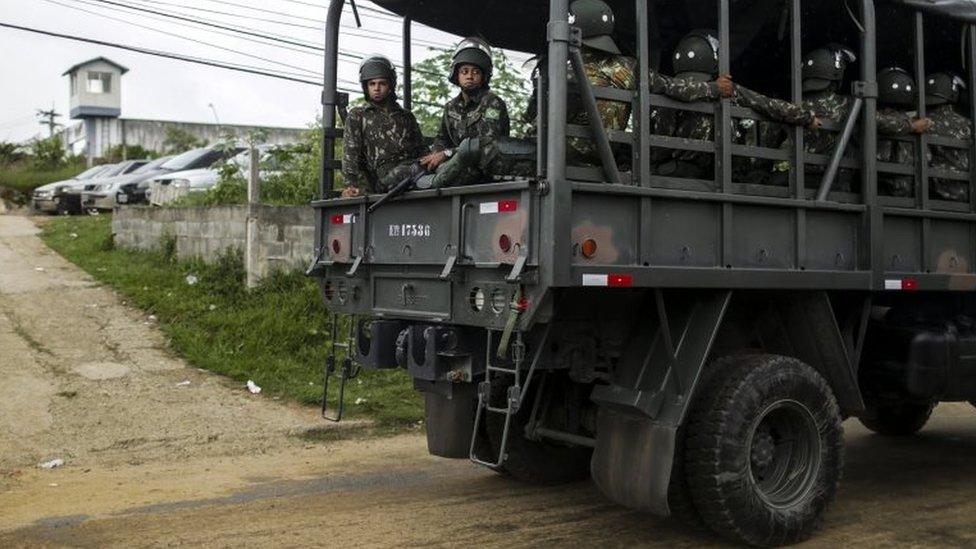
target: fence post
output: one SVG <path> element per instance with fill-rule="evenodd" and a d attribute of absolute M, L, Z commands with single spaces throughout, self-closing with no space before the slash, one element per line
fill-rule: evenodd
<path fill-rule="evenodd" d="M 246 244 L 245 255 L 246 283 L 248 288 L 255 288 L 259 279 L 260 264 L 259 251 L 259 232 L 258 213 L 260 202 L 260 157 L 256 146 L 252 143 L 249 150 L 249 157 L 248 190 L 247 195 L 248 199 L 246 225 Z"/>

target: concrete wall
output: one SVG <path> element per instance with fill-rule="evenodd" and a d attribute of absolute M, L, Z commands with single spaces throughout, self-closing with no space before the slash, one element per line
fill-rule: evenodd
<path fill-rule="evenodd" d="M 116 245 L 127 249 L 148 250 L 159 248 L 165 235 L 176 236 L 177 255 L 182 258 L 200 257 L 209 262 L 229 248 L 245 249 L 247 207 L 242 205 L 207 208 L 163 208 L 125 207 L 115 210 L 112 225 Z M 256 211 L 258 223 L 258 276 L 263 277 L 275 269 L 306 268 L 313 258 L 314 222 L 313 209 L 305 207 L 258 206 Z"/>
<path fill-rule="evenodd" d="M 116 118 L 89 118 L 64 130 L 62 135 L 66 150 L 73 154 L 83 154 L 86 150 L 87 144 L 91 142 L 91 155 L 96 158 L 104 155 L 108 148 L 125 143 L 129 145 L 137 145 L 163 154 L 167 128 L 177 128 L 185 131 L 209 144 L 218 143 L 228 135 L 234 136 L 243 143 L 250 135 L 259 130 L 265 133 L 265 144 L 288 144 L 298 142 L 307 130 L 300 128 L 273 128 L 253 126 L 225 125 L 185 122 Z"/>

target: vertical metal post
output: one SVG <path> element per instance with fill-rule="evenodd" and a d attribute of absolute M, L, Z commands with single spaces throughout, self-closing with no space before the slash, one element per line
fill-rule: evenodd
<path fill-rule="evenodd" d="M 548 28 L 548 62 L 547 163 L 547 179 L 550 191 L 542 199 L 543 218 L 542 239 L 549 244 L 541 247 L 542 283 L 552 286 L 564 286 L 569 283 L 571 261 L 570 222 L 572 202 L 572 191 L 566 180 L 567 71 L 569 55 L 570 29 L 568 21 L 568 0 L 550 0 L 550 12 Z"/>
<path fill-rule="evenodd" d="M 323 198 L 334 188 L 335 175 L 331 165 L 335 158 L 334 150 L 335 138 L 332 132 L 336 126 L 337 84 L 338 40 L 340 21 L 345 0 L 331 0 L 328 11 L 325 30 L 324 53 L 324 66 L 323 89 L 321 101 L 323 107 L 322 116 L 323 133 L 321 143 L 322 149 L 321 153 L 322 161 L 320 172 L 319 197 Z"/>
<path fill-rule="evenodd" d="M 925 86 L 926 78 L 924 24 L 924 15 L 920 11 L 914 13 L 914 69 L 916 84 L 916 106 L 917 116 L 926 117 L 926 102 Z M 925 211 L 929 210 L 929 170 L 927 157 L 928 149 L 928 137 L 924 134 L 915 135 L 913 144 L 914 150 L 915 188 L 916 207 Z M 921 264 L 924 271 L 930 269 L 931 231 L 931 220 L 926 217 L 921 219 Z"/>
<path fill-rule="evenodd" d="M 876 24 L 873 0 L 860 0 L 860 19 L 864 31 L 861 36 L 860 53 L 860 79 L 864 84 L 864 104 L 861 143 L 862 163 L 862 195 L 868 210 L 863 229 L 865 238 L 861 238 L 862 246 L 860 255 L 861 263 L 860 268 L 872 271 L 872 289 L 883 288 L 884 263 L 883 258 L 883 210 L 878 202 L 877 173 L 874 168 L 877 160 L 877 142 L 876 119 L 877 114 L 876 41 Z"/>
<path fill-rule="evenodd" d="M 722 98 L 716 108 L 715 117 L 715 176 L 722 194 L 732 194 L 731 116 L 729 99 Z M 719 40 L 719 74 L 730 74 L 730 0 L 718 0 Z M 732 266 L 732 223 L 733 209 L 731 203 L 725 202 L 723 206 L 722 223 L 722 259 L 723 265 Z"/>
<path fill-rule="evenodd" d="M 337 86 L 338 36 L 344 0 L 331 0 L 328 11 L 325 28 L 323 89 L 321 98 L 322 108 L 322 135 L 320 143 L 321 151 L 318 198 L 323 199 L 335 188 L 335 173 L 332 165 L 335 159 L 335 135 L 338 97 Z M 316 215 L 314 252 L 317 256 L 324 247 L 324 225 L 320 215 Z"/>
<path fill-rule="evenodd" d="M 968 26 L 966 35 L 968 42 L 966 49 L 967 53 L 967 82 L 969 95 L 970 121 L 976 120 L 976 25 L 970 24 Z M 976 212 L 976 139 L 971 139 L 968 162 L 969 178 L 969 190 L 970 212 Z"/>
<path fill-rule="evenodd" d="M 408 111 L 412 111 L 412 49 L 411 45 L 412 39 L 412 18 L 408 15 L 403 18 L 403 29 L 402 33 L 403 41 L 402 47 L 403 67 L 403 107 Z"/>
<path fill-rule="evenodd" d="M 791 100 L 798 105 L 802 105 L 802 53 L 801 0 L 791 0 L 791 23 L 790 27 L 791 47 L 790 55 L 791 61 Z M 801 199 L 805 197 L 805 155 L 804 128 L 798 126 L 793 129 L 793 153 L 791 161 L 792 167 L 791 185 L 793 186 L 793 197 Z M 806 255 L 806 210 L 802 207 L 795 210 L 796 220 L 794 245 L 796 250 L 795 259 L 795 268 L 805 267 Z"/>
<path fill-rule="evenodd" d="M 635 0 L 635 5 L 638 42 L 638 88 L 636 108 L 631 110 L 634 114 L 638 140 L 633 146 L 637 156 L 636 184 L 640 186 L 650 186 L 650 147 L 649 143 L 650 89 L 650 62 L 651 48 L 649 35 L 650 31 L 649 2 L 644 0 Z"/>

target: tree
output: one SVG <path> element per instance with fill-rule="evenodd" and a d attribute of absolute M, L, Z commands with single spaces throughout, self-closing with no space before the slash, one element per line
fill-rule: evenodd
<path fill-rule="evenodd" d="M 208 143 L 188 131 L 176 126 L 167 126 L 163 144 L 166 154 L 178 154 L 186 151 L 192 149 L 205 146 Z"/>
<path fill-rule="evenodd" d="M 22 149 L 21 145 L 12 142 L 0 141 L 0 166 L 8 166 L 24 158 L 25 155 Z"/>
<path fill-rule="evenodd" d="M 122 161 L 123 157 L 128 160 L 154 158 L 158 156 L 156 152 L 145 148 L 140 145 L 124 145 L 119 144 L 108 148 L 103 155 L 104 160 L 111 163 L 116 163 Z M 123 147 L 126 149 L 123 156 Z"/>
<path fill-rule="evenodd" d="M 32 162 L 35 168 L 47 170 L 55 169 L 63 166 L 65 159 L 65 153 L 62 140 L 60 135 L 56 135 L 45 139 L 38 138 L 31 142 L 29 146 L 32 158 Z"/>
<path fill-rule="evenodd" d="M 458 88 L 449 82 L 453 51 L 443 51 L 415 65 L 413 69 L 413 110 L 425 135 L 435 135 L 439 127 L 444 104 L 459 93 Z M 493 74 L 490 88 L 506 102 L 511 119 L 513 136 L 523 136 L 528 125 L 522 119 L 531 94 L 531 88 L 528 84 L 527 79 L 507 57 L 502 50 L 495 49 L 493 53 Z"/>

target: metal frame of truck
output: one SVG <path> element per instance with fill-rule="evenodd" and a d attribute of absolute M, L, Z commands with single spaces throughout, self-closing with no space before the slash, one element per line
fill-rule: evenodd
<path fill-rule="evenodd" d="M 547 67 L 538 77 L 538 176 L 465 187 L 410 192 L 369 215 L 366 209 L 381 196 L 335 199 L 337 117 L 349 100 L 336 90 L 339 23 L 345 0 L 331 0 L 326 28 L 321 199 L 316 202 L 316 258 L 311 268 L 332 311 L 355 316 L 347 342 L 334 330 L 333 345 L 349 349 L 340 372 L 335 354 L 325 369 L 344 383 L 357 368 L 407 367 L 427 399 L 429 447 L 436 455 L 467 458 L 518 477 L 538 474 L 525 456 L 574 461 L 581 455 L 569 450 L 595 448 L 589 467 L 598 486 L 615 502 L 661 514 L 678 511 L 673 478 L 686 422 L 708 365 L 739 354 L 742 341 L 762 342 L 755 352 L 798 359 L 824 377 L 844 417 L 866 413 L 861 379 L 873 311 L 880 306 L 897 309 L 929 300 L 950 311 L 976 286 L 976 192 L 964 203 L 934 200 L 928 195 L 931 177 L 976 181 L 976 169 L 962 174 L 931 169 L 925 159 L 929 144 L 976 151 L 974 142 L 929 136 L 906 137 L 915 147 L 915 165 L 877 163 L 875 9 L 873 0 L 855 1 L 862 36 L 853 110 L 847 124 L 823 126 L 841 136 L 832 156 L 805 153 L 803 128 L 791 129 L 792 149 L 773 149 L 734 144 L 729 131 L 732 119 L 764 117 L 723 100 L 712 104 L 684 104 L 651 93 L 645 76 L 651 68 L 653 2 L 633 1 L 639 85 L 635 91 L 579 86 L 585 107 L 595 113 L 597 98 L 633 104 L 632 131 L 608 133 L 592 115 L 590 127 L 567 124 L 567 71 L 582 72 L 579 35 L 567 20 L 569 0 L 549 0 Z M 715 115 L 714 142 L 691 141 L 651 134 L 646 119 L 654 106 Z M 694 150 L 714 154 L 714 180 L 688 180 L 651 175 L 651 148 Z M 790 183 L 786 188 L 732 181 L 733 155 L 790 162 Z M 573 429 L 552 427 L 538 418 L 540 403 L 555 393 L 547 378 L 588 394 L 563 408 L 579 407 Z M 792 102 L 801 102 L 801 1 L 788 0 Z M 430 8 L 392 0 L 378 3 L 404 16 L 405 104 L 410 106 L 410 27 L 413 19 L 430 23 Z M 603 159 L 598 169 L 566 166 L 566 136 L 594 139 Z M 976 105 L 976 27 L 972 12 L 962 16 L 970 107 Z M 917 187 L 913 199 L 878 196 L 877 172 L 914 176 Z M 730 2 L 717 1 L 721 73 L 730 69 Z M 914 74 L 925 75 L 924 14 L 907 1 L 914 32 Z M 839 168 L 858 171 L 861 193 L 836 192 L 832 187 Z M 615 142 L 632 147 L 632 170 L 621 173 L 610 149 Z M 823 165 L 825 174 L 817 189 L 808 189 L 801 166 Z M 770 539 L 723 531 L 738 540 L 765 545 Z M 925 114 L 924 85 L 919 85 L 917 112 Z M 934 399 L 968 399 L 942 390 Z M 855 132 L 859 132 L 859 151 L 847 151 Z M 913 346 L 924 328 L 907 330 Z M 570 380 L 545 373 L 566 370 Z"/>

